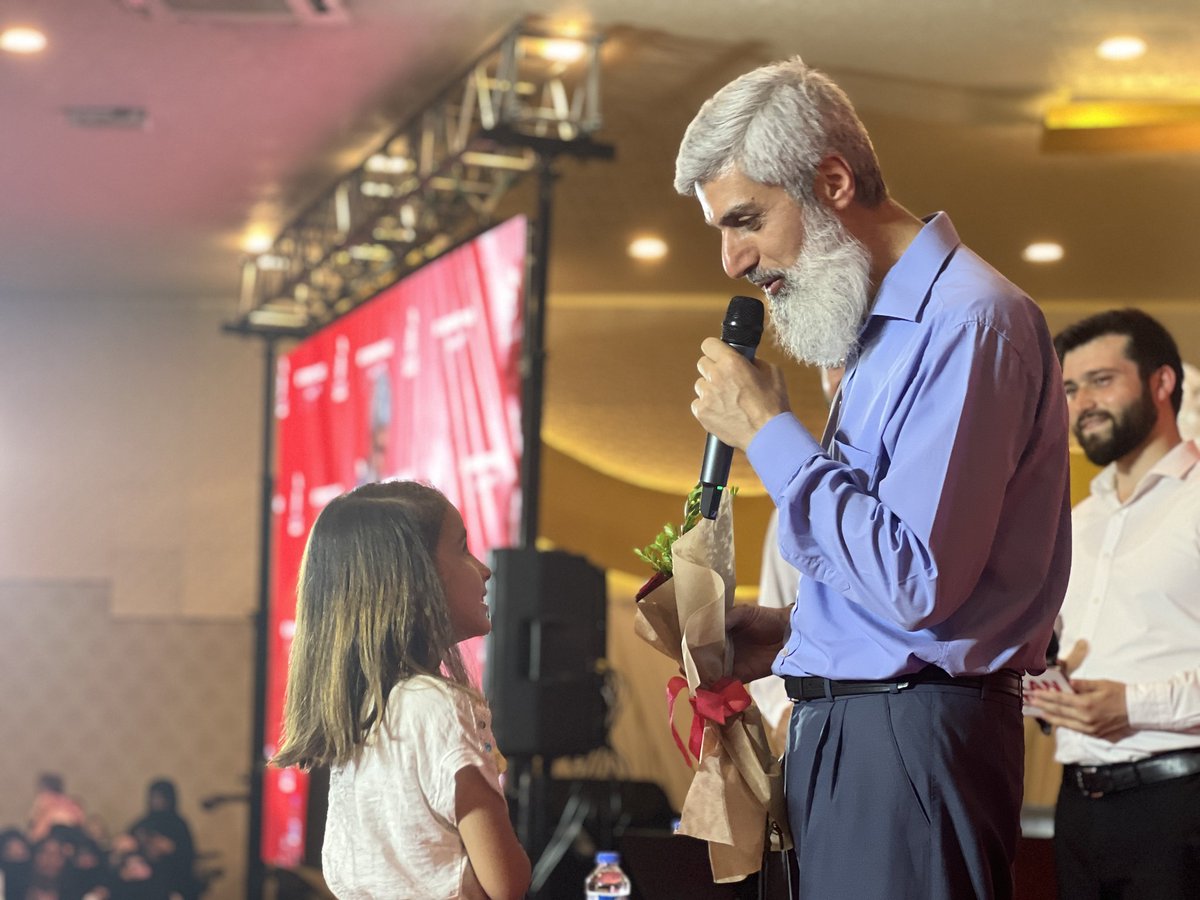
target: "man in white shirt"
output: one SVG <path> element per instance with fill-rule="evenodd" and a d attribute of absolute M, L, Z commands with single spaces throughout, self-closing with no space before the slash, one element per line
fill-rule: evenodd
<path fill-rule="evenodd" d="M 1173 338 L 1157 321 L 1135 309 L 1105 312 L 1072 325 L 1056 337 L 1073 431 L 1089 460 L 1106 468 L 1091 483 L 1091 494 L 1073 510 L 1073 555 L 1069 586 L 1062 610 L 1062 646 L 1074 694 L 1040 694 L 1037 704 L 1057 730 L 1057 757 L 1065 768 L 1055 816 L 1055 848 L 1060 895 L 1065 898 L 1195 898 L 1200 888 L 1200 450 L 1195 441 L 1182 441 L 1176 421 L 1182 394 L 1182 363 Z"/>

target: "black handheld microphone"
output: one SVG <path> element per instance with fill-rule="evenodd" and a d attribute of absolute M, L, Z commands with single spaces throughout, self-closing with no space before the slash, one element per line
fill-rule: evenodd
<path fill-rule="evenodd" d="M 749 360 L 753 360 L 762 335 L 764 320 L 764 307 L 762 301 L 752 297 L 736 296 L 730 300 L 723 324 L 721 339 Z M 727 483 L 732 457 L 732 448 L 709 433 L 707 438 L 700 477 L 701 489 L 700 511 L 705 518 L 715 519 L 718 513 L 721 496 Z"/>

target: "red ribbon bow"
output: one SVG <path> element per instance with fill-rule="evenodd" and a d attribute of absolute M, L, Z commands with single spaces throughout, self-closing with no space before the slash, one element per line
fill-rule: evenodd
<path fill-rule="evenodd" d="M 698 761 L 701 753 L 704 725 L 710 721 L 722 725 L 726 724 L 729 718 L 742 712 L 751 705 L 751 699 L 744 685 L 732 677 L 723 678 L 712 684 L 711 689 L 699 688 L 688 698 L 694 713 L 687 749 L 674 724 L 674 708 L 678 695 L 688 687 L 688 681 L 680 675 L 669 679 L 667 686 L 668 716 L 675 742 L 689 767 L 693 765 L 688 750 Z"/>

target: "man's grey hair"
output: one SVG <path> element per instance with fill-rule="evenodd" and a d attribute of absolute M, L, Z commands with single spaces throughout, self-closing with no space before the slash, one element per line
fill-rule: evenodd
<path fill-rule="evenodd" d="M 808 66 L 798 57 L 761 67 L 735 79 L 706 101 L 686 130 L 676 161 L 675 190 L 682 195 L 693 195 L 696 187 L 735 170 L 755 182 L 783 187 L 798 203 L 815 203 L 814 180 L 819 162 L 833 153 L 845 159 L 855 179 L 856 201 L 873 208 L 887 198 L 887 191 L 871 141 L 846 94 L 824 74 Z"/>

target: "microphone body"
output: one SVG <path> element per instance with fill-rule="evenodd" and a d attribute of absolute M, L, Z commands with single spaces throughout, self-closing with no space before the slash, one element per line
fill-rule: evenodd
<path fill-rule="evenodd" d="M 722 340 L 748 360 L 753 360 L 760 340 L 763 328 L 764 310 L 762 302 L 755 298 L 736 296 L 729 303 L 722 329 Z M 715 519 L 718 514 L 721 496 L 727 484 L 733 449 L 710 433 L 706 441 L 700 476 L 701 489 L 700 508 L 701 515 L 709 519 Z"/>

